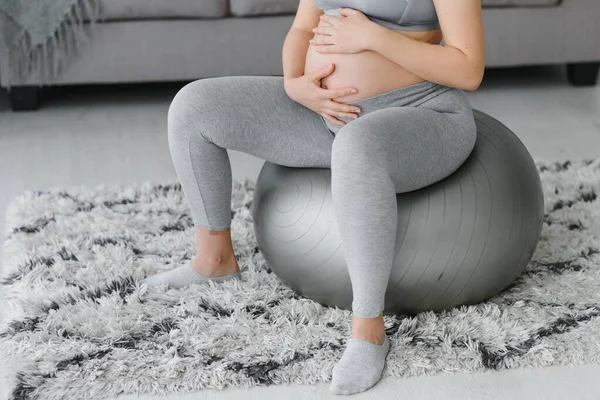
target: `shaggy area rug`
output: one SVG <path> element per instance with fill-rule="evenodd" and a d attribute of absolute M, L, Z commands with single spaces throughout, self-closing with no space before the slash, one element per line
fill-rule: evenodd
<path fill-rule="evenodd" d="M 255 244 L 250 209 L 253 193 L 253 182 L 235 182 L 232 206 L 234 242 L 244 280 L 221 285 L 193 286 L 181 290 L 147 289 L 136 284 L 141 277 L 171 268 L 194 256 L 194 230 L 184 197 L 178 184 L 144 184 L 122 187 L 75 188 L 28 192 L 15 200 L 9 208 L 4 258 L 5 273 L 1 281 L 8 318 L 0 331 L 0 339 L 12 399 L 100 399 L 124 393 L 166 394 L 196 391 L 205 388 L 243 387 L 289 383 L 311 384 L 328 380 L 350 333 L 350 312 L 322 306 L 292 293 L 269 269 Z M 600 362 L 600 200 L 600 159 L 592 161 L 538 164 L 546 196 L 546 213 L 541 241 L 525 273 L 505 292 L 488 302 L 440 313 L 423 313 L 416 316 L 385 316 L 386 329 L 393 345 L 384 375 L 400 377 L 439 373 L 465 373 L 484 370 Z"/>

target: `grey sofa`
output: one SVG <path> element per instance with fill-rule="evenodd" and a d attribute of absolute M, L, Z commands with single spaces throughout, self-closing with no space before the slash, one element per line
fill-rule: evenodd
<path fill-rule="evenodd" d="M 231 75 L 282 75 L 281 48 L 286 34 L 291 24 L 299 0 L 101 0 L 102 22 L 97 24 L 92 40 L 55 79 L 44 81 L 35 73 L 10 88 L 11 104 L 15 110 L 37 108 L 40 86 L 132 82 L 187 81 L 207 77 Z M 600 0 L 482 0 L 486 42 L 487 67 L 550 64 L 566 64 L 569 80 L 576 85 L 596 85 L 600 55 Z M 0 59 L 0 83 L 6 87 L 8 83 L 1 73 L 7 59 Z"/>

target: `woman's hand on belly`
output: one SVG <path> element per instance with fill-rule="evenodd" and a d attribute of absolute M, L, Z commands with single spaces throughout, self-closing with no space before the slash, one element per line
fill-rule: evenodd
<path fill-rule="evenodd" d="M 321 80 L 332 74 L 335 68 L 333 63 L 297 78 L 285 78 L 284 83 L 286 92 L 290 98 L 302 105 L 310 109 L 336 125 L 342 126 L 346 124 L 335 117 L 356 119 L 361 110 L 357 107 L 341 103 L 334 100 L 336 98 L 352 95 L 358 93 L 356 88 L 348 87 L 333 89 L 325 89 L 321 87 Z"/>
<path fill-rule="evenodd" d="M 370 20 L 366 15 L 359 11 L 348 8 L 342 8 L 340 11 L 341 17 L 326 15 L 320 15 L 321 23 L 312 31 L 317 35 L 309 42 L 317 46 L 316 51 L 322 53 L 343 53 L 347 54 L 358 53 L 369 49 L 374 32 L 380 26 Z"/>
<path fill-rule="evenodd" d="M 325 53 L 317 50 L 328 46 L 316 44 L 314 40 L 307 50 L 305 62 L 305 73 L 315 71 L 330 63 L 336 64 L 335 73 L 322 79 L 321 83 L 331 89 L 352 86 L 358 89 L 359 93 L 335 99 L 340 103 L 349 103 L 423 81 L 423 79 L 374 51 L 368 50 L 355 53 L 331 52 Z M 416 40 L 433 44 L 439 44 L 442 37 L 440 29 L 435 31 L 406 31 L 401 33 Z M 331 25 L 321 19 L 318 27 L 326 27 Z M 314 37 L 317 43 L 321 34 L 316 33 Z"/>
<path fill-rule="evenodd" d="M 321 85 L 330 89 L 353 87 L 357 89 L 358 93 L 334 99 L 339 103 L 351 103 L 358 100 L 376 95 L 408 85 L 422 81 L 420 78 L 375 52 L 368 51 L 352 54 L 322 54 L 316 52 L 314 46 L 310 46 L 307 51 L 305 67 L 305 73 L 316 71 L 331 63 L 335 64 L 335 71 L 321 80 Z"/>

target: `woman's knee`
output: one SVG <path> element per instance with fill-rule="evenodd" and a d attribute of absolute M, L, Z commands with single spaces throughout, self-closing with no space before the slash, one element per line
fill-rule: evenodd
<path fill-rule="evenodd" d="M 197 115 L 200 110 L 205 109 L 205 106 L 210 103 L 209 100 L 211 83 L 206 78 L 189 83 L 179 90 L 173 99 L 169 107 L 168 113 L 169 123 L 178 123 L 182 121 L 187 120 Z"/>
<path fill-rule="evenodd" d="M 383 167 L 383 155 L 381 152 L 380 145 L 365 127 L 361 127 L 355 120 L 352 124 L 345 125 L 336 135 L 332 147 L 332 159 L 331 157 L 332 170 L 353 171 L 370 169 Z"/>
<path fill-rule="evenodd" d="M 179 90 L 173 99 L 169 107 L 168 114 L 168 133 L 170 143 L 189 136 L 190 131 L 202 134 L 208 129 L 204 125 L 212 119 L 206 117 L 210 114 L 213 103 L 210 98 L 217 93 L 218 78 L 210 78 L 193 81 L 189 83 Z"/>

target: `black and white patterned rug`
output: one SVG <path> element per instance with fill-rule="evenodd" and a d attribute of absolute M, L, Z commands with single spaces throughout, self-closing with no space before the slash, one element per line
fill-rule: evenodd
<path fill-rule="evenodd" d="M 74 188 L 29 192 L 16 199 L 9 208 L 4 256 L 5 273 L 1 281 L 7 320 L 0 330 L 0 340 L 12 399 L 99 399 L 125 393 L 169 394 L 195 391 L 204 388 L 244 387 L 286 383 L 308 384 L 327 381 L 350 333 L 350 312 L 327 308 L 295 295 L 270 272 L 257 248 L 251 222 L 252 181 L 236 182 L 232 202 L 234 243 L 243 271 L 243 281 L 178 290 L 144 289 L 135 283 L 146 275 L 168 269 L 193 256 L 195 237 L 187 205 L 178 184 L 145 184 L 123 187 Z M 486 303 L 441 313 L 424 313 L 417 316 L 386 316 L 386 328 L 393 344 L 385 374 L 398 377 L 439 373 L 464 373 L 494 369 L 600 362 L 600 200 L 600 160 L 539 164 L 546 197 L 546 213 L 541 242 L 524 275 L 506 292 Z"/>

